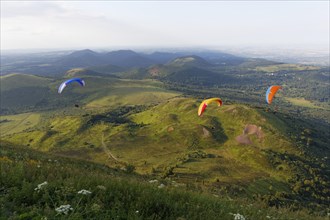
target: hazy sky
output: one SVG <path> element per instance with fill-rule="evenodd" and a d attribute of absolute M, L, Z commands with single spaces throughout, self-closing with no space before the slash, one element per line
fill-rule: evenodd
<path fill-rule="evenodd" d="M 329 1 L 231 1 L 95 1 L 9 1 L 1 0 L 1 50 L 11 49 L 68 48 L 103 48 L 158 47 L 205 47 L 229 45 L 258 45 L 265 46 L 280 45 L 284 46 L 295 45 L 304 45 L 308 46 L 319 45 L 329 47 Z"/>

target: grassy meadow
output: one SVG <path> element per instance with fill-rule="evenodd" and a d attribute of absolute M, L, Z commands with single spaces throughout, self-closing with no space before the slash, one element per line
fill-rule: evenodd
<path fill-rule="evenodd" d="M 302 107 L 313 108 L 320 109 L 324 109 L 323 107 L 315 105 L 314 103 L 310 101 L 303 98 L 294 98 L 286 97 L 285 100 L 286 100 L 293 104 L 294 105 L 300 106 Z"/>
<path fill-rule="evenodd" d="M 10 134 L 19 133 L 29 128 L 31 128 L 37 125 L 40 121 L 40 114 L 34 113 L 23 113 L 23 114 L 4 116 L 0 116 L 0 122 L 1 136 Z"/>

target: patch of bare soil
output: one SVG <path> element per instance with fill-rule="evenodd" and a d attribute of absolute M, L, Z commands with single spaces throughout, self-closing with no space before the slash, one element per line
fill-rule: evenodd
<path fill-rule="evenodd" d="M 243 130 L 243 134 L 236 137 L 236 141 L 241 144 L 252 144 L 254 143 L 250 140 L 249 135 L 256 135 L 260 142 L 262 141 L 264 137 L 264 133 L 262 132 L 261 127 L 256 126 L 258 125 L 251 124 L 247 124 Z"/>
<path fill-rule="evenodd" d="M 241 144 L 250 145 L 254 143 L 249 139 L 248 135 L 243 135 L 245 134 L 241 135 L 240 135 L 236 137 L 236 141 Z"/>
<path fill-rule="evenodd" d="M 203 137 L 205 137 L 205 138 L 210 136 L 210 131 L 209 131 L 205 128 L 203 126 Z"/>

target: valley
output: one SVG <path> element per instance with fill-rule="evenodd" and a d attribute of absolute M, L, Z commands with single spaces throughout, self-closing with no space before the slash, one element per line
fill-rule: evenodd
<path fill-rule="evenodd" d="M 164 206 L 173 212 L 159 214 L 155 206 L 128 208 L 142 210 L 141 219 L 148 218 L 159 219 L 176 217 L 189 218 L 188 212 L 175 215 L 175 208 L 170 204 L 176 192 L 201 206 L 228 205 L 224 219 L 234 218 L 229 213 L 241 205 L 249 219 L 265 219 L 266 213 L 284 212 L 279 219 L 297 215 L 301 219 L 321 219 L 327 215 L 329 200 L 329 93 L 329 68 L 278 63 L 261 59 L 241 58 L 220 53 L 199 53 L 202 57 L 180 53 L 155 53 L 148 56 L 130 51 L 118 51 L 101 54 L 90 50 L 83 50 L 51 58 L 52 65 L 26 66 L 29 70 L 25 73 L 9 73 L 22 67 L 15 62 L 6 64 L 1 77 L 1 111 L 0 120 L 1 142 L 1 167 L 8 180 L 1 180 L 5 187 L 2 193 L 6 208 L 10 207 L 11 190 L 17 190 L 21 185 L 16 178 L 23 178 L 28 188 L 45 178 L 50 182 L 61 176 L 62 181 L 70 181 L 76 188 L 81 185 L 77 179 L 84 179 L 86 187 L 93 189 L 99 184 L 112 188 L 120 194 L 121 190 L 130 190 L 137 198 L 147 197 L 146 201 L 153 201 L 152 194 L 156 193 L 164 197 Z M 224 103 L 221 107 L 211 104 L 200 118 L 196 112 L 203 99 L 220 96 Z M 285 88 L 278 93 L 272 105 L 265 104 L 264 95 L 268 85 L 280 84 Z M 84 87 L 74 84 L 67 86 L 61 95 L 57 93 L 58 86 L 63 80 L 74 77 L 82 78 L 87 83 Z M 40 209 L 40 215 L 35 213 L 30 216 L 54 215 L 52 211 L 31 201 L 31 206 Z M 47 174 L 53 165 L 69 173 L 72 179 L 68 180 L 61 173 Z M 165 185 L 168 191 L 149 186 L 148 180 L 154 180 Z M 113 212 L 125 218 L 133 213 L 119 213 L 124 210 L 123 203 L 118 202 L 119 210 Z M 107 203 L 99 201 L 102 193 L 95 195 L 93 202 L 101 207 Z M 33 179 L 22 172 L 14 174 L 19 169 L 30 169 Z M 212 219 L 211 212 L 222 212 L 208 207 L 205 215 Z M 66 161 L 64 165 L 46 161 Z M 134 203 L 127 202 L 133 206 L 142 205 L 142 201 Z M 267 207 L 266 211 L 257 212 L 260 206 Z M 96 174 L 86 173 L 84 166 Z M 42 172 L 38 173 L 37 168 L 41 163 Z M 247 204 L 258 207 L 250 210 Z M 83 218 L 93 216 L 90 211 Z M 57 198 L 58 202 L 71 200 Z M 188 205 L 186 210 L 192 211 L 193 207 Z M 122 181 L 128 184 L 122 189 Z M 22 213 L 28 208 L 21 206 Z M 59 67 L 64 68 L 55 74 Z M 92 181 L 85 178 L 98 178 Z M 54 182 L 50 186 L 57 188 Z M 111 58 L 113 63 L 107 62 Z"/>

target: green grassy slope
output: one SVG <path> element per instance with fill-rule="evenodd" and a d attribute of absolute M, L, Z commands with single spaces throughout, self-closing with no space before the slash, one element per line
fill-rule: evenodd
<path fill-rule="evenodd" d="M 238 214 L 246 219 L 326 219 L 319 216 L 310 215 L 306 211 L 294 212 L 284 209 L 265 208 L 261 202 L 250 202 L 243 199 L 233 201 L 225 196 L 211 195 L 194 192 L 170 181 L 153 179 L 151 184 L 149 176 L 140 176 L 109 168 L 105 166 L 80 160 L 75 160 L 42 153 L 22 148 L 14 148 L 2 142 L 0 150 L 0 162 L 1 168 L 0 219 L 106 219 L 115 217 L 121 219 L 234 219 Z M 69 205 L 70 209 L 65 212 L 56 211 L 61 205 Z M 89 194 L 78 194 L 82 190 L 87 190 Z"/>
<path fill-rule="evenodd" d="M 24 131 L 24 130 L 35 126 L 39 123 L 40 119 L 40 114 L 34 113 L 23 113 L 25 114 L 21 114 L 9 116 L 0 116 L 0 120 L 1 136 L 10 134 L 17 133 Z"/>
<path fill-rule="evenodd" d="M 270 195 L 274 195 L 278 192 L 292 196 L 292 190 L 297 182 L 292 182 L 296 175 L 302 172 L 299 167 L 302 164 L 313 169 L 319 167 L 305 157 L 303 149 L 299 148 L 286 135 L 287 125 L 271 113 L 264 112 L 239 104 L 225 105 L 219 108 L 210 104 L 202 118 L 197 116 L 197 108 L 200 101 L 195 99 L 178 97 L 169 99 L 155 106 L 127 105 L 127 103 L 117 103 L 120 107 L 113 106 L 108 110 L 97 111 L 88 108 L 74 109 L 64 114 L 58 113 L 51 116 L 43 114 L 39 125 L 26 130 L 2 136 L 2 140 L 16 145 L 20 144 L 44 151 L 49 151 L 56 154 L 79 158 L 97 162 L 113 167 L 123 168 L 129 165 L 134 167 L 138 173 L 158 176 L 164 178 L 170 178 L 180 183 L 189 184 L 194 183 L 206 191 L 228 192 L 235 191 L 237 187 L 243 189 L 242 193 L 248 197 Z M 321 175 L 323 171 L 319 170 L 303 178 L 316 178 L 315 184 L 320 184 L 320 188 L 315 190 L 323 190 L 322 182 L 328 183 Z M 242 134 L 247 125 L 258 128 L 259 134 L 250 133 Z M 248 140 L 248 144 L 241 144 L 236 140 L 240 136 Z M 327 190 L 314 197 L 326 199 Z"/>
<path fill-rule="evenodd" d="M 53 79 L 35 76 L 30 75 L 18 74 L 9 74 L 11 75 L 1 76 L 0 79 L 1 88 L 0 86 L 1 98 L 1 112 L 12 111 L 19 108 L 26 111 L 27 109 L 37 105 L 50 94 L 48 84 L 55 80 Z"/>
<path fill-rule="evenodd" d="M 39 97 L 31 93 L 26 93 L 32 99 L 22 107 L 16 100 L 25 97 L 23 93 L 6 108 L 20 112 L 29 112 L 24 114 L 0 115 L 1 143 L 8 143 L 14 146 L 18 145 L 57 155 L 81 159 L 94 162 L 118 169 L 135 170 L 137 173 L 175 182 L 195 191 L 199 191 L 221 195 L 228 195 L 237 199 L 245 198 L 259 201 L 272 206 L 290 206 L 295 209 L 299 209 L 303 206 L 308 207 L 315 212 L 324 212 L 329 199 L 329 176 L 327 160 L 319 155 L 323 152 L 328 153 L 326 134 L 316 134 L 317 130 L 313 129 L 313 124 L 304 123 L 280 112 L 276 114 L 263 108 L 257 108 L 224 100 L 224 104 L 221 108 L 211 104 L 202 117 L 197 117 L 197 110 L 201 100 L 184 96 L 177 92 L 165 89 L 163 83 L 153 80 L 142 80 L 122 79 L 82 73 L 73 71 L 69 77 L 76 76 L 82 77 L 86 82 L 85 88 L 75 84 L 66 88 L 61 95 L 57 94 L 57 87 L 65 79 L 56 79 L 45 82 L 38 81 L 48 93 L 42 93 L 46 97 L 34 104 Z M 7 83 L 5 90 L 17 96 L 16 90 L 25 86 L 16 88 L 15 80 Z M 8 100 L 2 93 L 0 98 Z M 311 152 L 317 156 L 313 158 Z"/>
<path fill-rule="evenodd" d="M 8 74 L 10 75 L 0 76 L 1 90 L 1 92 L 15 89 L 23 87 L 28 87 L 37 86 L 44 87 L 48 85 L 46 84 L 54 80 L 51 80 L 53 79 L 38 76 L 23 74 Z"/>
<path fill-rule="evenodd" d="M 57 93 L 58 86 L 66 79 L 50 79 L 36 76 L 20 74 L 16 74 L 5 76 L 0 78 L 1 86 L 1 112 L 4 114 L 19 113 L 31 111 L 52 110 L 61 109 L 74 106 L 76 104 L 83 105 L 89 103 L 88 107 L 102 107 L 106 108 L 120 104 L 132 104 L 157 103 L 161 100 L 175 96 L 179 93 L 169 91 L 162 88 L 162 83 L 150 80 L 139 81 L 129 80 L 122 80 L 110 75 L 104 76 L 91 71 L 83 71 L 79 69 L 75 69 L 67 73 L 67 78 L 74 77 L 80 77 L 85 80 L 87 86 L 83 87 L 74 83 L 66 87 L 62 94 Z"/>
<path fill-rule="evenodd" d="M 201 180 L 205 183 L 211 184 L 215 182 L 229 183 L 227 184 L 249 182 L 257 178 L 270 177 L 283 181 L 290 176 L 290 169 L 279 171 L 274 169 L 269 163 L 265 150 L 270 149 L 280 152 L 286 151 L 298 155 L 298 150 L 281 134 L 277 131 L 260 115 L 254 110 L 241 105 L 230 105 L 219 108 L 211 105 L 202 117 L 197 117 L 197 108 L 199 101 L 188 99 L 174 99 L 166 103 L 148 110 L 131 116 L 132 120 L 139 125 L 145 125 L 141 129 L 136 130 L 131 140 L 126 141 L 125 146 L 116 147 L 116 138 L 122 134 L 115 136 L 110 140 L 115 152 L 117 148 L 120 156 L 130 161 L 139 161 L 137 165 L 147 172 L 151 165 L 155 170 L 162 170 L 167 167 L 173 167 L 172 172 L 180 178 L 180 176 Z M 254 135 L 248 135 L 254 144 L 248 145 L 242 145 L 236 141 L 236 137 L 242 134 L 247 123 L 262 127 L 264 137 L 259 139 Z M 147 134 L 150 140 L 146 141 Z M 149 165 L 140 166 L 144 163 Z"/>

